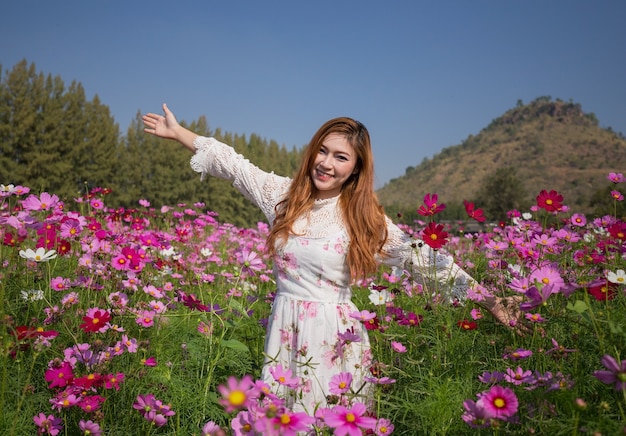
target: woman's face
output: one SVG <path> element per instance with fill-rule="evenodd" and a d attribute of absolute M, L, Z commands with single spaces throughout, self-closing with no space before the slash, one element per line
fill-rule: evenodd
<path fill-rule="evenodd" d="M 314 184 L 318 191 L 317 196 L 318 199 L 330 198 L 339 195 L 343 185 L 355 171 L 357 162 L 357 157 L 354 148 L 350 145 L 345 136 L 335 133 L 331 133 L 325 139 L 315 159 L 311 172 L 311 177 Z"/>

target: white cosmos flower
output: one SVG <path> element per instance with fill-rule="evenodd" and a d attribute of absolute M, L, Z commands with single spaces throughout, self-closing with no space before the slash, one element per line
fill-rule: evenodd
<path fill-rule="evenodd" d="M 45 247 L 41 247 L 34 251 L 32 249 L 20 250 L 19 255 L 23 258 L 37 262 L 46 262 L 57 257 L 56 250 L 51 250 L 46 252 Z"/>
<path fill-rule="evenodd" d="M 522 218 L 525 220 L 531 220 L 532 218 L 532 214 L 528 212 L 524 212 L 523 214 L 522 212 Z"/>
<path fill-rule="evenodd" d="M 175 255 L 176 253 L 173 247 L 171 247 L 164 249 L 160 250 L 160 254 L 165 257 L 170 257 Z"/>
<path fill-rule="evenodd" d="M 616 270 L 618 271 L 613 272 L 611 271 L 607 272 L 607 280 L 612 283 L 619 284 L 626 284 L 626 272 L 621 269 Z"/>
<path fill-rule="evenodd" d="M 382 305 L 392 301 L 392 295 L 386 290 L 376 291 L 378 290 L 370 290 L 369 300 L 375 305 Z"/>
<path fill-rule="evenodd" d="M 27 301 L 36 301 L 44 299 L 44 295 L 43 291 L 39 290 L 33 290 L 35 289 L 31 290 L 23 291 L 20 292 L 22 299 L 26 300 Z"/>

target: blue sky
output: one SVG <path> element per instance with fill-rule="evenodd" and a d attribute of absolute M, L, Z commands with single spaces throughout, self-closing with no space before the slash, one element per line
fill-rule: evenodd
<path fill-rule="evenodd" d="M 584 111 L 595 113 L 602 126 L 626 133 L 626 0 L 425 1 L 417 0 L 219 1 L 57 1 L 19 0 L 2 6 L 3 23 L 0 27 L 0 63 L 5 71 L 23 59 L 35 64 L 38 71 L 62 77 L 67 87 L 74 80 L 82 83 L 90 100 L 96 93 L 120 125 L 123 134 L 137 112 L 159 111 L 164 101 L 181 120 L 192 121 L 205 114 L 211 128 L 248 135 L 252 132 L 290 147 L 304 145 L 324 120 L 344 115 L 358 119 L 368 127 L 373 142 L 378 187 L 446 147 L 456 145 L 517 104 L 543 96 L 580 103 Z"/>

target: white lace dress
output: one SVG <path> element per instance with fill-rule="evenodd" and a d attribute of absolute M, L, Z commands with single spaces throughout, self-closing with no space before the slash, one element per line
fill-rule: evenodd
<path fill-rule="evenodd" d="M 364 385 L 363 377 L 369 376 L 369 366 L 372 359 L 367 332 L 361 322 L 349 316 L 358 310 L 351 300 L 350 275 L 346 263 L 346 255 L 349 241 L 345 225 L 337 203 L 338 197 L 317 201 L 309 214 L 297 220 L 294 231 L 303 236 L 291 236 L 273 260 L 277 290 L 268 324 L 265 345 L 266 359 L 262 379 L 288 399 L 288 404 L 295 410 L 304 410 L 312 414 L 316 406 L 325 407 L 331 378 L 342 372 L 350 372 L 353 378 L 352 389 L 357 390 Z M 212 138 L 198 137 L 194 143 L 197 151 L 191 161 L 192 168 L 204 176 L 208 174 L 232 181 L 234 186 L 262 210 L 271 225 L 275 217 L 274 208 L 288 190 L 291 179 L 263 171 L 238 154 L 230 147 Z M 437 281 L 445 286 L 447 297 L 463 299 L 473 279 L 457 266 L 450 257 L 429 249 L 427 245 L 415 248 L 415 241 L 387 219 L 388 239 L 384 249 L 389 255 L 383 262 L 410 271 L 414 278 L 423 282 Z M 296 391 L 279 385 L 268 369 L 280 365 L 291 370 L 302 381 Z M 369 391 L 366 386 L 361 393 Z"/>

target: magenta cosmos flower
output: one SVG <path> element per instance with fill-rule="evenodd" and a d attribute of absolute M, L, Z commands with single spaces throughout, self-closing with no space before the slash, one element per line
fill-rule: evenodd
<path fill-rule="evenodd" d="M 355 403 L 350 410 L 343 406 L 336 406 L 331 410 L 325 414 L 324 419 L 325 423 L 334 430 L 333 434 L 337 436 L 342 436 L 346 435 L 353 436 L 362 436 L 362 430 L 371 430 L 375 429 L 377 422 L 375 418 L 364 416 L 367 407 L 361 403 Z"/>
<path fill-rule="evenodd" d="M 515 393 L 509 388 L 493 385 L 490 390 L 483 393 L 480 398 L 488 417 L 499 419 L 505 419 L 511 417 L 517 412 L 519 404 Z"/>
<path fill-rule="evenodd" d="M 350 390 L 351 384 L 353 379 L 351 373 L 347 372 L 341 372 L 341 373 L 334 375 L 329 383 L 329 393 L 336 395 L 342 395 Z"/>
<path fill-rule="evenodd" d="M 601 362 L 608 370 L 596 370 L 593 375 L 601 382 L 607 384 L 614 384 L 615 390 L 622 391 L 626 390 L 626 360 L 622 360 L 619 364 L 616 359 L 607 354 L 601 358 Z"/>

